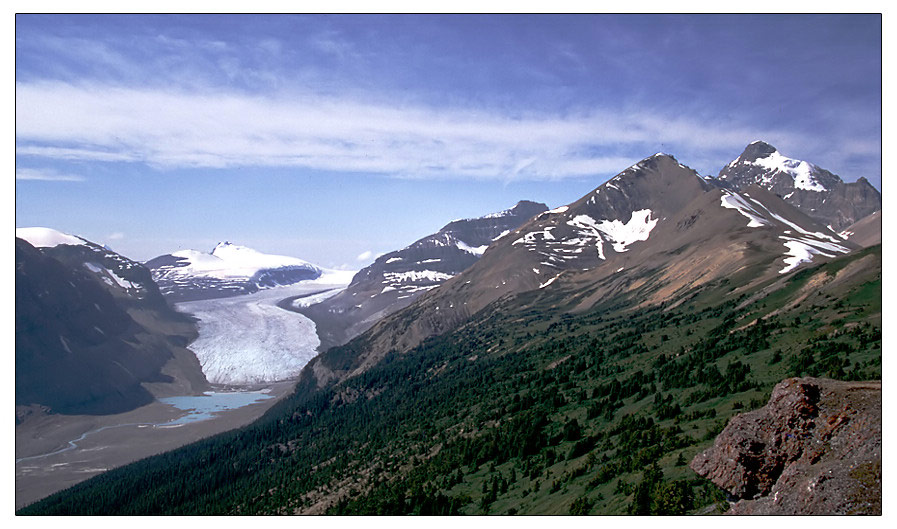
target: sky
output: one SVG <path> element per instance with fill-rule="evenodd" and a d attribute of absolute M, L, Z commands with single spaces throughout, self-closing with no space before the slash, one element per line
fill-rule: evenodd
<path fill-rule="evenodd" d="M 753 140 L 766 140 L 788 157 L 810 161 L 850 181 L 864 177 L 881 190 L 882 122 L 882 30 L 880 15 L 303 15 L 119 15 L 15 15 L 15 173 L 16 226 L 44 226 L 79 235 L 140 261 L 185 248 L 209 251 L 223 239 L 269 253 L 295 256 L 328 268 L 360 269 L 380 254 L 403 247 L 455 220 L 503 210 L 523 199 L 545 202 L 551 208 L 573 202 L 635 162 L 664 151 L 703 175 L 715 175 Z"/>

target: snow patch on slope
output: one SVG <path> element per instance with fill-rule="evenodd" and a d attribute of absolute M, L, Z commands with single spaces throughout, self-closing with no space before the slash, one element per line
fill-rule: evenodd
<path fill-rule="evenodd" d="M 545 288 L 555 281 L 562 274 L 557 274 L 557 275 L 553 277 L 547 281 L 541 284 L 540 283 L 539 289 Z"/>
<path fill-rule="evenodd" d="M 416 282 L 424 280 L 429 281 L 440 282 L 451 278 L 452 275 L 440 272 L 428 270 L 423 270 L 421 271 L 391 272 L 384 273 L 384 278 L 390 283 Z"/>
<path fill-rule="evenodd" d="M 607 220 L 598 223 L 598 229 L 608 236 L 612 240 L 615 251 L 620 252 L 624 252 L 628 250 L 628 246 L 634 242 L 647 240 L 651 232 L 656 225 L 659 219 L 651 219 L 652 212 L 649 208 L 632 212 L 630 220 L 625 224 L 618 220 L 611 221 Z"/>
<path fill-rule="evenodd" d="M 473 247 L 465 243 L 464 241 L 458 240 L 456 246 L 461 250 L 472 254 L 478 256 L 482 256 L 487 249 L 488 245 L 482 245 L 477 247 Z"/>
<path fill-rule="evenodd" d="M 556 227 L 550 226 L 542 230 L 526 233 L 523 237 L 519 238 L 512 243 L 512 245 L 523 244 L 525 245 L 534 244 L 539 240 L 548 241 L 555 240 L 555 238 L 550 232 Z"/>
<path fill-rule="evenodd" d="M 787 256 L 784 261 L 786 265 L 778 274 L 784 274 L 792 270 L 802 263 L 807 262 L 811 262 L 813 255 L 821 255 L 827 257 L 834 257 L 836 253 L 848 253 L 849 249 L 837 244 L 804 238 L 797 238 L 781 236 L 780 239 L 785 240 L 784 244 L 788 250 L 785 254 Z"/>
<path fill-rule="evenodd" d="M 742 196 L 723 191 L 721 198 L 721 206 L 728 209 L 734 209 L 744 216 L 749 219 L 748 227 L 758 227 L 769 226 L 772 224 L 765 218 L 749 203 Z"/>
<path fill-rule="evenodd" d="M 615 251 L 621 253 L 628 250 L 628 246 L 635 242 L 648 240 L 651 231 L 656 226 L 659 219 L 652 218 L 652 212 L 649 208 L 632 212 L 630 219 L 625 223 L 617 219 L 597 221 L 588 215 L 578 215 L 566 223 L 580 230 L 580 234 L 598 239 L 598 250 L 600 258 L 604 258 L 602 243 L 604 238 L 597 234 L 600 232 L 611 242 Z"/>
<path fill-rule="evenodd" d="M 510 230 L 503 230 L 499 235 L 492 239 L 494 241 L 496 241 L 502 238 L 507 235 L 512 231 Z"/>
<path fill-rule="evenodd" d="M 100 277 L 102 281 L 111 286 L 117 285 L 121 288 L 127 290 L 133 289 L 138 291 L 142 288 L 141 284 L 132 282 L 119 276 L 112 271 L 105 267 L 91 262 L 84 263 L 84 267 Z"/>

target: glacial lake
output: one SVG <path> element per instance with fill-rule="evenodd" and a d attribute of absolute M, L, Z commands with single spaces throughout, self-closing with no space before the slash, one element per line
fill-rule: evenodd
<path fill-rule="evenodd" d="M 245 392 L 206 392 L 202 395 L 194 396 L 179 396 L 159 399 L 160 402 L 171 405 L 180 410 L 186 411 L 189 413 L 181 418 L 156 426 L 173 426 L 206 420 L 212 418 L 215 413 L 239 408 L 274 397 L 262 391 L 247 391 Z"/>

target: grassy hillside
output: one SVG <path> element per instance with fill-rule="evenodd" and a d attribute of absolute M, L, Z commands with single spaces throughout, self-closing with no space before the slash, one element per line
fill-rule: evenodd
<path fill-rule="evenodd" d="M 742 292 L 726 281 L 705 286 L 673 309 L 663 305 L 630 311 L 636 299 L 614 298 L 580 314 L 540 290 L 501 300 L 481 311 L 455 332 L 429 340 L 406 354 L 388 353 L 383 361 L 363 374 L 318 391 L 307 380 L 255 425 L 108 472 L 20 511 L 24 514 L 254 514 L 258 513 L 421 514 L 648 514 L 703 513 L 726 508 L 720 493 L 686 467 L 688 460 L 708 445 L 733 414 L 764 404 L 774 384 L 789 376 L 809 375 L 854 380 L 881 378 L 881 246 L 877 246 Z M 350 357 L 359 340 L 326 353 L 331 366 Z"/>

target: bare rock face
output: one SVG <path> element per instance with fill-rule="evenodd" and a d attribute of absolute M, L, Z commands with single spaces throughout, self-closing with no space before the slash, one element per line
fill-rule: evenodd
<path fill-rule="evenodd" d="M 729 512 L 733 514 L 809 514 L 816 515 L 839 514 L 881 514 L 881 475 L 882 403 L 881 382 L 844 382 L 812 378 L 791 378 L 779 383 L 774 389 L 767 405 L 763 408 L 734 417 L 716 439 L 714 446 L 695 457 L 689 467 L 738 499 Z"/>

